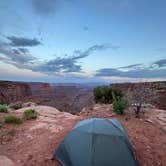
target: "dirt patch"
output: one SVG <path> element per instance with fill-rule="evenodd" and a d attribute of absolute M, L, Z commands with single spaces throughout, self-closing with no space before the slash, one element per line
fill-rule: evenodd
<path fill-rule="evenodd" d="M 125 128 L 132 142 L 136 155 L 140 162 L 141 166 L 164 166 L 166 162 L 165 154 L 166 144 L 166 116 L 165 118 L 166 112 L 165 111 L 156 109 L 147 109 L 144 115 L 139 119 L 135 118 L 134 112 L 131 108 L 127 110 L 125 115 L 121 116 L 114 113 L 111 105 L 102 105 L 96 104 L 92 106 L 84 109 L 79 116 L 72 115 L 64 112 L 60 112 L 56 109 L 51 107 L 43 106 L 33 106 L 20 109 L 16 111 L 12 111 L 9 113 L 22 117 L 23 111 L 30 108 L 35 109 L 38 113 L 38 118 L 35 120 L 30 120 L 24 121 L 24 123 L 20 125 L 4 125 L 3 130 L 5 131 L 9 131 L 14 128 L 16 131 L 15 135 L 6 138 L 1 142 L 0 147 L 0 166 L 1 162 L 5 162 L 10 166 L 11 162 L 15 166 L 61 166 L 58 162 L 52 159 L 54 151 L 57 147 L 66 134 L 70 131 L 75 124 L 82 119 L 94 117 L 107 118 L 117 118 L 121 121 Z M 4 114 L 0 114 L 0 116 L 4 116 Z"/>
<path fill-rule="evenodd" d="M 166 124 L 166 111 L 162 110 L 154 109 L 147 109 L 146 108 L 144 116 L 143 114 L 140 119 L 136 118 L 135 118 L 133 109 L 131 108 L 127 110 L 126 109 L 126 114 L 122 116 L 118 115 L 115 114 L 112 110 L 112 105 L 101 105 L 97 104 L 95 105 L 85 109 L 79 114 L 85 118 L 95 117 L 104 118 L 117 118 L 121 121 L 125 128 L 131 140 L 137 157 L 140 162 L 141 166 L 165 166 L 166 160 L 165 154 L 166 144 L 166 134 L 165 130 Z"/>

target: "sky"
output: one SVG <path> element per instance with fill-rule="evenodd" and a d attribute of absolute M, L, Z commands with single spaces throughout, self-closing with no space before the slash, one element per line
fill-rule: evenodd
<path fill-rule="evenodd" d="M 115 82 L 126 82 L 155 81 L 166 80 L 166 9 L 166 0 L 72 0 L 0 0 L 0 80 L 29 81 L 60 83 L 69 83 L 104 82 L 110 83 Z"/>

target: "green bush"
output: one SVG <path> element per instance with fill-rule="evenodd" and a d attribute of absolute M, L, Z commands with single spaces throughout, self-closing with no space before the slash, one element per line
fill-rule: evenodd
<path fill-rule="evenodd" d="M 102 103 L 109 104 L 113 102 L 113 98 L 112 93 L 114 93 L 115 97 L 118 98 L 122 98 L 124 96 L 121 90 L 116 88 L 113 88 L 109 86 L 101 86 L 94 88 L 93 93 L 94 97 L 94 101 L 97 103 Z"/>
<path fill-rule="evenodd" d="M 118 99 L 115 101 L 113 101 L 113 109 L 115 113 L 116 111 L 116 113 L 121 115 L 124 114 L 124 110 L 126 109 L 128 105 L 126 100 L 122 99 Z"/>
<path fill-rule="evenodd" d="M 121 115 L 124 114 L 124 110 L 127 108 L 128 104 L 127 100 L 121 98 L 115 97 L 114 93 L 112 94 L 113 96 L 113 111 L 116 112 L 116 113 Z"/>
<path fill-rule="evenodd" d="M 0 104 L 0 112 L 7 113 L 8 111 L 8 106 L 5 104 Z"/>
<path fill-rule="evenodd" d="M 31 119 L 36 119 L 37 117 L 37 112 L 36 111 L 32 109 L 27 109 L 29 110 L 25 110 L 24 113 L 24 119 L 28 120 Z"/>
<path fill-rule="evenodd" d="M 22 119 L 21 119 L 18 117 L 13 115 L 9 115 L 5 117 L 4 120 L 5 123 L 10 123 L 21 124 L 22 123 Z"/>
<path fill-rule="evenodd" d="M 14 110 L 22 108 L 22 102 L 18 101 L 19 102 L 12 103 L 8 106 L 10 106 L 10 108 L 16 109 Z"/>

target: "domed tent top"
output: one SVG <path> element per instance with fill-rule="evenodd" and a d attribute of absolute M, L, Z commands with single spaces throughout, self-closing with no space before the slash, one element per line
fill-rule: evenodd
<path fill-rule="evenodd" d="M 128 135 L 124 135 L 125 130 L 124 129 L 121 124 L 117 119 L 111 119 L 113 120 L 108 119 L 96 118 L 91 118 L 89 119 L 88 119 L 81 121 L 77 124 L 76 125 L 73 129 L 74 130 L 80 130 L 86 132 L 102 134 L 111 135 L 115 135 L 126 136 Z"/>
<path fill-rule="evenodd" d="M 137 166 L 139 165 L 134 155 L 132 147 L 128 137 L 121 123 L 116 119 L 111 119 L 92 118 L 90 119 L 84 120 L 78 123 L 72 130 L 64 139 L 55 152 L 54 157 L 58 159 L 62 164 L 64 166 L 112 166 L 110 165 L 117 166 Z"/>

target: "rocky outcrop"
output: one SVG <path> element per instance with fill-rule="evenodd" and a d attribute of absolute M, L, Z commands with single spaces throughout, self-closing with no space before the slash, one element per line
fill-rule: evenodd
<path fill-rule="evenodd" d="M 0 137 L 0 166 L 26 166 L 24 165 L 33 166 L 60 166 L 60 164 L 52 159 L 55 150 L 65 135 L 69 132 L 76 122 L 80 120 L 80 117 L 66 112 L 61 112 L 57 109 L 52 107 L 46 106 L 38 105 L 36 106 L 25 107 L 17 110 L 10 110 L 10 113 L 6 114 L 11 114 L 19 117 L 23 117 L 24 111 L 28 109 L 34 109 L 37 113 L 37 117 L 36 119 L 24 121 L 21 125 L 13 126 L 15 130 L 15 135 L 9 137 L 10 125 L 5 125 L 3 129 L 3 133 L 6 137 Z M 0 115 L 1 119 L 3 115 L 1 113 Z"/>

